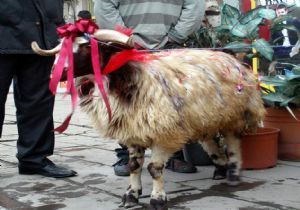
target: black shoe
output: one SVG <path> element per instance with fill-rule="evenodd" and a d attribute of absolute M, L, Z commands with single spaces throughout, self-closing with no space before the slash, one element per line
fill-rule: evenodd
<path fill-rule="evenodd" d="M 183 160 L 176 159 L 174 158 L 170 158 L 167 163 L 165 168 L 173 171 L 179 173 L 195 173 L 197 172 L 197 168 L 190 163 Z"/>
<path fill-rule="evenodd" d="M 49 160 L 45 166 L 40 168 L 35 168 L 23 166 L 19 165 L 19 174 L 24 174 L 28 175 L 37 174 L 42 175 L 47 177 L 62 178 L 76 176 L 78 172 L 61 167 L 57 166 L 52 162 Z"/>
<path fill-rule="evenodd" d="M 130 170 L 128 162 L 129 162 L 129 153 L 127 149 L 122 148 L 120 149 L 115 149 L 116 154 L 119 159 L 114 165 L 113 163 L 114 168 L 114 172 L 116 176 L 129 176 L 130 174 Z"/>
<path fill-rule="evenodd" d="M 130 170 L 128 162 L 128 160 L 122 159 L 118 160 L 114 165 L 113 163 L 114 168 L 114 172 L 116 176 L 129 176 L 130 174 Z"/>

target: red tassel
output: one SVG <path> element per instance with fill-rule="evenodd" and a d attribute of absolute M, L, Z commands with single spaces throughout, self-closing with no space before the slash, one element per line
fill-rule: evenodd
<path fill-rule="evenodd" d="M 69 124 L 73 114 L 73 112 L 68 116 L 67 116 L 63 123 L 58 127 L 53 130 L 57 132 L 59 133 L 63 133 L 67 128 Z"/>

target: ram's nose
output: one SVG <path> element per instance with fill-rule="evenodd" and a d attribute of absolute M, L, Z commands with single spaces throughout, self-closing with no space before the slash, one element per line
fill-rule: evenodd
<path fill-rule="evenodd" d="M 91 98 L 95 89 L 95 85 L 93 80 L 89 78 L 85 77 L 82 78 L 80 78 L 79 81 L 76 82 L 77 91 L 80 98 L 87 96 L 91 96 Z"/>

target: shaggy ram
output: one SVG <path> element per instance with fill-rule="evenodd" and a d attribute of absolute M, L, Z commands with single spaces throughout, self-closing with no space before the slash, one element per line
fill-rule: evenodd
<path fill-rule="evenodd" d="M 229 183 L 236 184 L 239 180 L 241 165 L 240 137 L 247 132 L 255 130 L 263 118 L 265 110 L 257 86 L 256 78 L 251 71 L 230 55 L 220 52 L 205 50 L 181 49 L 153 53 L 154 56 L 146 61 L 130 61 L 115 71 L 105 76 L 106 90 L 112 113 L 112 119 L 109 120 L 106 107 L 98 89 L 93 75 L 87 75 L 80 78 L 78 82 L 81 109 L 89 115 L 100 134 L 116 140 L 120 143 L 128 146 L 130 154 L 130 184 L 123 198 L 123 206 L 128 207 L 135 205 L 142 192 L 141 173 L 144 161 L 144 153 L 147 148 L 152 150 L 151 161 L 147 168 L 153 179 L 153 187 L 150 204 L 153 209 L 167 209 L 167 200 L 163 185 L 163 174 L 164 164 L 173 153 L 179 150 L 190 141 L 200 141 L 203 146 L 212 159 L 220 173 L 226 170 Z M 128 36 L 115 31 L 99 30 L 93 34 L 100 42 L 100 49 L 102 57 L 101 62 L 102 68 L 106 65 L 112 55 L 118 51 L 118 47 L 131 48 L 127 44 Z M 89 60 L 83 58 L 89 58 L 88 50 L 83 50 L 83 55 L 78 54 L 75 58 L 75 71 L 82 75 L 92 72 Z M 217 135 L 222 135 L 227 146 L 227 155 L 221 150 L 215 140 Z M 54 53 L 59 50 L 44 51 L 35 46 L 34 50 L 40 54 Z"/>

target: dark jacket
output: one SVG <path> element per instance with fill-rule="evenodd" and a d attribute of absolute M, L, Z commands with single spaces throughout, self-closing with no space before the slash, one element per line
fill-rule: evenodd
<path fill-rule="evenodd" d="M 56 31 L 56 27 L 64 23 L 63 16 L 63 0 L 0 0 L 0 54 L 32 54 L 33 52 L 30 46 L 32 41 L 37 41 L 42 48 L 48 49 L 52 48 L 58 44 L 58 37 Z"/>

